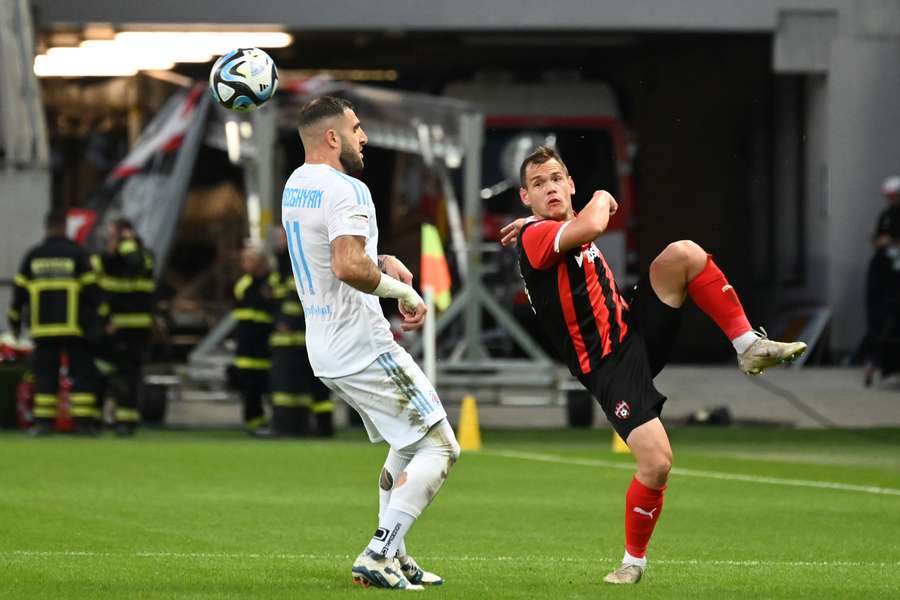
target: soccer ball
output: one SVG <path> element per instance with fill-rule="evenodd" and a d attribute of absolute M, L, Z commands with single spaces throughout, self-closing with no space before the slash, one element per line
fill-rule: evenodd
<path fill-rule="evenodd" d="M 225 108 L 239 112 L 251 112 L 266 102 L 273 96 L 277 88 L 278 76 L 274 62 L 268 54 L 258 48 L 239 48 L 220 57 L 214 64 L 210 73 L 210 90 L 214 99 Z"/>

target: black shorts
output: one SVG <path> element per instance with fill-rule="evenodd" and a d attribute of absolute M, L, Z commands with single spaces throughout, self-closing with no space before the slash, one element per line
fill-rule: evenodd
<path fill-rule="evenodd" d="M 637 427 L 660 416 L 666 398 L 654 387 L 653 378 L 665 367 L 680 324 L 681 311 L 663 303 L 651 288 L 649 274 L 645 273 L 631 292 L 627 322 L 629 330 L 625 340 L 616 351 L 606 357 L 601 365 L 589 373 L 577 376 L 581 382 L 599 402 L 608 420 L 624 440 Z"/>

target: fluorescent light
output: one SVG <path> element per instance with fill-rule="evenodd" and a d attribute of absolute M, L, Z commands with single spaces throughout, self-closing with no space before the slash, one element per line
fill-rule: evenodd
<path fill-rule="evenodd" d="M 114 40 L 104 39 L 85 40 L 77 47 L 52 47 L 45 54 L 35 57 L 34 66 L 35 74 L 41 77 L 62 76 L 130 76 L 141 70 L 153 70 L 162 71 L 170 69 L 178 62 L 208 62 L 214 57 L 238 48 L 254 47 L 267 48 L 285 47 L 292 43 L 292 35 L 276 31 L 125 31 L 115 34 Z"/>
<path fill-rule="evenodd" d="M 278 48 L 290 45 L 293 39 L 290 34 L 283 32 L 238 32 L 224 31 L 220 32 L 202 31 L 126 31 L 118 33 L 115 37 L 116 41 L 132 43 L 141 42 L 149 44 L 189 44 L 195 47 L 204 49 L 214 54 L 221 54 L 240 47 Z"/>
<path fill-rule="evenodd" d="M 34 63 L 34 73 L 40 77 L 63 76 L 126 76 L 133 75 L 140 70 L 169 70 L 175 65 L 170 59 L 149 54 L 139 54 L 123 52 L 110 52 L 80 48 L 59 48 L 50 48 L 47 54 L 36 56 Z"/>
<path fill-rule="evenodd" d="M 113 56 L 123 53 L 130 55 L 138 54 L 144 56 L 150 55 L 166 59 L 176 63 L 182 62 L 197 63 L 207 63 L 213 58 L 213 54 L 191 44 L 174 44 L 170 43 L 162 44 L 151 44 L 143 42 L 124 42 L 109 40 L 86 40 L 79 45 L 82 49 L 108 53 Z"/>
<path fill-rule="evenodd" d="M 112 63 L 114 62 L 86 64 L 82 61 L 70 61 L 63 59 L 53 58 L 46 55 L 35 56 L 34 69 L 35 75 L 39 77 L 91 77 L 132 76 L 136 74 L 138 70 L 135 66 L 122 63 Z"/>
<path fill-rule="evenodd" d="M 139 70 L 144 69 L 166 70 L 174 67 L 174 62 L 171 58 L 136 49 L 122 48 L 117 48 L 114 52 L 107 50 L 77 47 L 56 47 L 48 49 L 46 55 L 51 59 L 74 64 L 80 63 L 88 65 L 99 64 L 124 64 L 133 66 Z"/>

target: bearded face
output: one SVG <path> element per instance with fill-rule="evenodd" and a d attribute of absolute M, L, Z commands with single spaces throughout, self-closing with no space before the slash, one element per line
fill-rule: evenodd
<path fill-rule="evenodd" d="M 351 138 L 341 135 L 342 142 L 339 160 L 345 172 L 350 173 L 357 173 L 363 170 L 364 164 L 361 149 L 359 143 Z"/>

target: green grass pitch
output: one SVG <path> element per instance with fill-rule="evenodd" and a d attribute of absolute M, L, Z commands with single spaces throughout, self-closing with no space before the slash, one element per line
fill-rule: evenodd
<path fill-rule="evenodd" d="M 606 587 L 599 581 L 622 557 L 624 492 L 632 475 L 630 456 L 611 454 L 608 431 L 484 432 L 485 449 L 476 453 L 464 453 L 439 496 L 407 537 L 409 549 L 422 565 L 444 576 L 447 584 L 421 593 L 434 598 L 492 599 L 515 598 L 896 598 L 900 597 L 900 430 L 851 431 L 798 431 L 757 429 L 673 429 L 675 466 L 661 519 L 650 548 L 650 567 L 638 587 Z M 143 432 L 134 440 L 69 438 L 32 439 L 18 433 L 0 433 L 0 598 L 358 598 L 392 593 L 352 587 L 349 566 L 376 527 L 377 477 L 387 446 L 369 444 L 359 432 L 344 433 L 335 441 L 257 441 L 232 431 Z"/>

